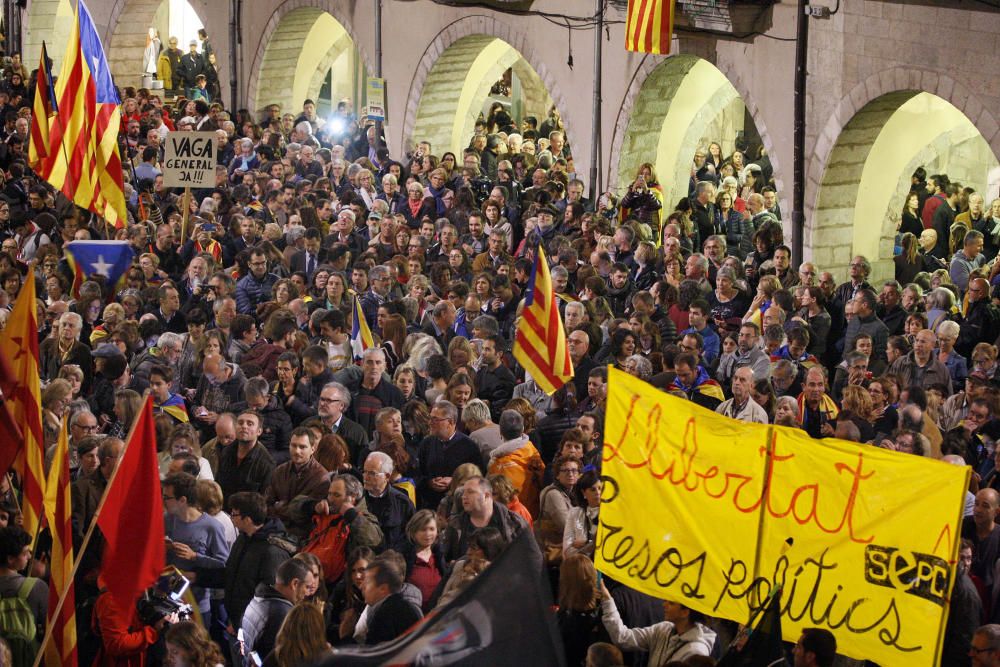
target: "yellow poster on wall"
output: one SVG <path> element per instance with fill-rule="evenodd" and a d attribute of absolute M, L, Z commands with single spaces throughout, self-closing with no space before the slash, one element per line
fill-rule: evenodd
<path fill-rule="evenodd" d="M 745 622 L 776 584 L 781 586 L 782 630 L 785 640 L 794 642 L 804 627 L 825 627 L 836 635 L 839 653 L 885 665 L 938 666 L 970 469 L 906 454 L 831 439 L 816 441 L 798 429 L 741 423 L 660 391 L 626 373 L 610 369 L 603 471 L 606 478 L 595 562 L 599 571 L 653 596 L 670 599 L 710 615 Z"/>

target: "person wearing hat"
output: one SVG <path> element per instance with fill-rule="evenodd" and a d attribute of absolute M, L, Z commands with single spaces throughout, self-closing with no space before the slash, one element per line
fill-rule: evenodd
<path fill-rule="evenodd" d="M 551 203 L 547 203 L 537 210 L 535 228 L 527 235 L 517 253 L 518 258 L 523 257 L 533 261 L 536 255 L 539 245 L 544 245 L 545 251 L 550 258 L 556 256 L 553 241 L 558 234 L 558 229 L 554 221 L 559 218 L 559 212 Z"/>
<path fill-rule="evenodd" d="M 206 63 L 202 55 L 198 53 L 198 43 L 196 39 L 189 42 L 189 52 L 183 55 L 180 60 L 179 71 L 181 82 L 185 88 L 185 94 L 189 99 L 193 99 L 197 85 L 197 76 L 206 74 Z"/>

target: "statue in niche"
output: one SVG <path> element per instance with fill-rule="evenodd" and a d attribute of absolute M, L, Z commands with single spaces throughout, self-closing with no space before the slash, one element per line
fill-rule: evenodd
<path fill-rule="evenodd" d="M 143 73 L 156 76 L 157 68 L 161 45 L 157 30 L 151 26 L 147 34 L 145 50 L 144 49 Z"/>

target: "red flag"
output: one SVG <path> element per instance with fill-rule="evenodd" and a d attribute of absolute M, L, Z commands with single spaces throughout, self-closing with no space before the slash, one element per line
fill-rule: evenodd
<path fill-rule="evenodd" d="M 162 499 L 156 448 L 156 438 L 151 395 L 147 397 L 115 473 L 109 483 L 103 505 L 96 519 L 106 541 L 101 570 L 107 589 L 121 609 L 131 609 L 143 591 L 156 582 L 165 564 L 165 537 Z"/>

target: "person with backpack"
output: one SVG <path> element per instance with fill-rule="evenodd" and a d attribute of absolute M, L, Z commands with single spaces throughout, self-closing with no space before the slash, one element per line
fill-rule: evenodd
<path fill-rule="evenodd" d="M 18 526 L 0 527 L 0 637 L 6 640 L 11 650 L 13 666 L 32 665 L 39 647 L 40 639 L 44 636 L 49 591 L 47 583 L 37 578 L 24 576 L 20 573 L 26 569 L 31 558 L 31 536 Z"/>

